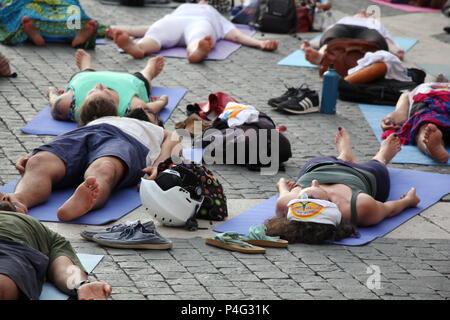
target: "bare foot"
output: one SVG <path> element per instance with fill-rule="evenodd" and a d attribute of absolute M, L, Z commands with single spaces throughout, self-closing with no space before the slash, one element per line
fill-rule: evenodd
<path fill-rule="evenodd" d="M 450 157 L 445 147 L 443 140 L 443 136 L 441 130 L 439 130 L 437 126 L 431 123 L 424 125 L 423 131 L 424 129 L 423 142 L 426 147 L 429 156 L 435 160 L 440 163 L 447 163 Z"/>
<path fill-rule="evenodd" d="M 77 67 L 81 70 L 84 70 L 92 68 L 92 56 L 84 50 L 82 49 L 78 49 L 76 52 L 75 56 L 76 62 Z"/>
<path fill-rule="evenodd" d="M 65 221 L 69 221 L 79 217 L 85 214 L 91 210 L 94 206 L 96 202 L 98 195 L 99 191 L 99 187 L 96 181 L 96 177 L 87 177 L 84 182 L 79 185 L 72 196 L 58 209 L 57 214 L 59 219 Z"/>
<path fill-rule="evenodd" d="M 117 45 L 119 47 L 132 56 L 137 59 L 141 59 L 145 56 L 145 52 L 135 43 L 133 41 L 130 37 L 128 33 L 122 30 L 117 30 L 114 35 L 114 41 Z"/>
<path fill-rule="evenodd" d="M 213 47 L 213 41 L 212 37 L 208 35 L 198 42 L 197 47 L 189 53 L 188 54 L 188 59 L 190 63 L 198 63 L 204 60 L 212 49 Z"/>
<path fill-rule="evenodd" d="M 338 158 L 342 160 L 356 163 L 357 162 L 352 151 L 351 145 L 351 141 L 350 136 L 345 128 L 341 127 L 339 127 L 335 137 L 335 145 L 338 152 Z"/>
<path fill-rule="evenodd" d="M 98 25 L 97 21 L 93 20 L 91 20 L 86 23 L 83 26 L 78 32 L 77 34 L 72 41 L 72 47 L 76 47 L 83 44 L 96 33 L 96 32 Z"/>
<path fill-rule="evenodd" d="M 390 162 L 395 155 L 401 150 L 401 142 L 399 138 L 396 134 L 391 134 L 390 136 L 381 143 L 380 149 L 373 159 L 377 160 L 386 165 Z"/>
<path fill-rule="evenodd" d="M 33 21 L 30 17 L 26 16 L 22 18 L 22 26 L 25 34 L 27 34 L 29 38 L 34 44 L 38 46 L 42 46 L 46 44 L 44 39 L 37 30 Z"/>
<path fill-rule="evenodd" d="M 278 41 L 274 40 L 267 40 L 262 42 L 260 46 L 261 51 L 262 50 L 269 51 L 273 51 L 277 50 L 278 46 Z"/>
<path fill-rule="evenodd" d="M 410 202 L 409 207 L 415 207 L 419 204 L 420 200 L 420 199 L 416 194 L 416 188 L 413 187 L 405 194 L 401 196 L 401 199 L 406 199 Z"/>
<path fill-rule="evenodd" d="M 308 47 L 304 49 L 305 55 L 306 60 L 307 60 L 311 63 L 316 65 L 320 65 L 321 62 L 323 57 L 321 53 L 317 50 L 314 49 L 310 47 Z"/>
<path fill-rule="evenodd" d="M 149 81 L 153 79 L 159 75 L 163 69 L 165 64 L 165 61 L 163 56 L 155 56 L 157 57 L 150 58 L 147 63 L 146 67 L 144 68 L 144 72 L 148 77 Z"/>

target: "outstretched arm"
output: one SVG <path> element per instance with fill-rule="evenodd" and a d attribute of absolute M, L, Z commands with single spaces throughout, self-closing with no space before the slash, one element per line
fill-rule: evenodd
<path fill-rule="evenodd" d="M 259 40 L 245 34 L 238 29 L 234 28 L 225 35 L 224 39 L 227 40 L 239 43 L 240 44 L 257 48 L 262 50 L 273 51 L 277 50 L 278 46 L 278 41 L 274 40 Z"/>
<path fill-rule="evenodd" d="M 72 289 L 83 281 L 88 280 L 87 274 L 76 265 L 66 256 L 60 256 L 53 261 L 50 266 L 48 272 L 49 280 L 55 284 L 57 288 L 67 294 L 70 294 Z M 106 300 L 112 291 L 111 286 L 103 282 L 85 283 L 78 288 L 78 300 Z"/>
<path fill-rule="evenodd" d="M 383 202 L 378 201 L 366 194 L 360 194 L 357 200 L 358 222 L 360 226 L 369 226 L 377 224 L 386 218 L 392 217 L 398 214 L 407 208 L 416 207 L 420 200 L 417 196 L 415 188 L 412 188 L 398 200 Z"/>
<path fill-rule="evenodd" d="M 154 162 L 153 165 L 143 169 L 144 173 L 148 174 L 148 179 L 152 180 L 156 178 L 157 174 L 157 167 L 159 163 L 164 161 L 168 158 L 174 155 L 180 155 L 182 150 L 182 146 L 180 142 L 180 136 L 175 132 L 164 130 L 164 136 L 163 141 L 161 147 L 161 151 L 158 157 Z"/>

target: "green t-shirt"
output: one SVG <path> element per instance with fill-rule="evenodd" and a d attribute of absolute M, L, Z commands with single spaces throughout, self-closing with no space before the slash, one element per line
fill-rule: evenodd
<path fill-rule="evenodd" d="M 2 238 L 17 242 L 28 246 L 39 251 L 49 258 L 49 265 L 57 258 L 61 256 L 67 256 L 72 262 L 85 271 L 70 243 L 70 242 L 60 235 L 52 231 L 34 218 L 26 214 L 4 211 L 0 211 L 0 238 Z"/>
<path fill-rule="evenodd" d="M 358 193 L 365 193 L 375 198 L 377 191 L 376 177 L 370 172 L 341 164 L 330 162 L 323 162 L 321 163 L 312 165 L 306 170 L 305 174 L 298 179 L 297 184 L 303 188 L 310 187 L 313 180 L 317 180 L 321 184 L 343 184 L 351 188 L 352 192 L 350 202 L 351 216 L 351 220 L 354 225 L 358 225 L 358 216 L 356 204 Z"/>
<path fill-rule="evenodd" d="M 84 71 L 77 74 L 72 78 L 66 87 L 65 91 L 72 89 L 74 93 L 75 103 L 74 117 L 77 123 L 80 119 L 80 108 L 84 101 L 88 92 L 93 89 L 96 85 L 101 83 L 108 88 L 113 90 L 118 93 L 119 99 L 119 103 L 118 112 L 119 116 L 124 116 L 129 109 L 132 98 L 136 96 L 148 104 L 149 98 L 144 81 L 141 80 L 134 75 L 128 73 L 105 71 Z"/>

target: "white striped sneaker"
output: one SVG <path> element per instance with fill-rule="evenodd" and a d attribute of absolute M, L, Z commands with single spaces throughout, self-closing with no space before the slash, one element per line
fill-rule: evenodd
<path fill-rule="evenodd" d="M 278 109 L 289 113 L 298 114 L 303 114 L 310 113 L 319 112 L 319 97 L 316 91 L 308 89 L 298 93 L 296 96 L 293 96 L 288 99 L 280 104 L 279 103 Z"/>

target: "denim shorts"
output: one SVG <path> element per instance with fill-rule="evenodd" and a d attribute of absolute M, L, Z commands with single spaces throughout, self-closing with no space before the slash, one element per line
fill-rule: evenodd
<path fill-rule="evenodd" d="M 120 159 L 126 166 L 126 171 L 124 176 L 115 188 L 118 189 L 137 185 L 143 175 L 142 169 L 146 167 L 146 159 L 149 149 L 133 137 L 125 133 L 115 126 L 108 124 L 97 124 L 99 125 L 85 126 L 56 137 L 54 140 L 49 143 L 34 149 L 33 154 L 43 151 L 48 151 L 55 155 L 65 163 L 66 169 L 66 173 L 62 180 L 54 186 L 59 188 L 72 187 L 81 183 L 84 179 L 84 174 L 89 165 L 97 159 L 103 157 L 114 157 Z"/>

